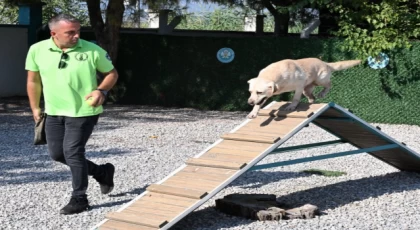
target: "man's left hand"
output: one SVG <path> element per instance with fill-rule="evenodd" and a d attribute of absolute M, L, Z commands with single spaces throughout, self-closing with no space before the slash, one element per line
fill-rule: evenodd
<path fill-rule="evenodd" d="M 89 100 L 87 99 L 91 98 L 92 102 L 89 102 L 90 105 L 94 107 L 95 107 L 99 106 L 103 104 L 105 100 L 105 96 L 98 90 L 95 90 L 85 96 L 85 100 Z"/>

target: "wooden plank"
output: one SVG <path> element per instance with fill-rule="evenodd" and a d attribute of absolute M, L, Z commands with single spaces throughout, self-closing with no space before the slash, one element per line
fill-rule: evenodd
<path fill-rule="evenodd" d="M 308 110 L 315 111 L 327 105 L 326 103 L 304 103 L 300 102 L 297 106 L 295 110 L 300 111 L 306 111 Z M 271 107 L 270 105 L 269 109 L 278 109 L 285 110 L 283 109 L 291 103 L 292 102 L 286 101 L 281 101 L 279 102 L 275 102 Z"/>
<path fill-rule="evenodd" d="M 232 150 L 249 151 L 254 151 L 261 152 L 265 150 L 273 144 L 259 143 L 251 142 L 235 141 L 237 144 L 226 142 L 231 140 L 224 140 L 216 146 L 215 147 L 219 148 Z M 248 145 L 251 144 L 265 144 L 262 146 Z"/>
<path fill-rule="evenodd" d="M 244 146 L 248 151 L 250 151 L 249 149 L 253 148 L 258 149 L 263 149 L 267 148 L 273 144 L 264 143 L 248 142 L 233 140 L 223 140 L 218 144 L 214 147 L 217 147 L 225 145 L 240 147 Z"/>
<path fill-rule="evenodd" d="M 202 179 L 216 181 L 223 181 L 231 177 L 231 174 L 211 174 L 207 173 L 207 174 L 200 173 L 196 173 L 190 172 L 181 171 L 177 173 L 174 176 L 191 179 Z"/>
<path fill-rule="evenodd" d="M 175 212 L 166 210 L 154 209 L 146 208 L 138 206 L 131 206 L 131 205 L 122 210 L 125 212 L 123 213 L 128 213 L 139 216 L 150 215 L 156 216 L 156 217 L 165 219 L 166 220 L 169 222 L 174 218 L 179 215 L 180 212 Z"/>
<path fill-rule="evenodd" d="M 258 114 L 258 115 L 265 116 L 270 116 L 291 117 L 300 117 L 305 118 L 310 117 L 308 116 L 326 105 L 325 103 L 317 103 L 313 104 L 305 103 L 299 103 L 295 110 L 291 111 L 285 111 L 285 107 L 289 105 L 291 103 L 286 103 L 282 102 L 277 104 L 277 103 L 273 106 L 271 106 L 267 109 L 261 109 Z"/>
<path fill-rule="evenodd" d="M 200 159 L 208 159 L 219 160 L 223 161 L 230 160 L 237 162 L 250 162 L 253 158 L 254 160 L 255 156 L 251 157 L 234 155 L 228 154 L 219 153 L 215 152 L 207 152 L 200 156 Z"/>
<path fill-rule="evenodd" d="M 157 216 L 149 215 L 151 216 L 143 215 L 142 216 L 130 213 L 118 212 L 111 212 L 106 214 L 106 218 L 113 220 L 125 222 L 133 224 L 136 224 L 154 228 L 160 228 L 167 224 L 169 222 L 166 220 L 161 219 Z"/>
<path fill-rule="evenodd" d="M 183 206 L 178 205 L 169 203 L 160 203 L 156 202 L 153 200 L 149 200 L 139 199 L 132 203 L 130 206 L 139 206 L 144 208 L 157 209 L 174 212 L 177 212 L 185 209 L 186 208 L 185 205 Z M 187 206 L 188 207 L 191 205 Z"/>
<path fill-rule="evenodd" d="M 282 138 L 289 134 L 289 133 L 295 129 L 295 127 L 291 128 L 279 128 L 273 127 L 269 128 L 249 127 L 244 127 L 235 131 L 236 134 L 244 134 L 258 136 L 278 137 Z"/>
<path fill-rule="evenodd" d="M 194 199 L 182 197 L 156 193 L 152 192 L 149 192 L 141 198 L 141 200 L 150 201 L 157 202 L 155 203 L 171 204 L 185 207 L 189 207 L 197 202 L 197 199 Z M 196 175 L 198 174 L 191 173 L 191 174 Z"/>
<path fill-rule="evenodd" d="M 206 184 L 202 179 L 202 181 L 176 177 L 171 177 L 161 183 L 163 184 L 162 185 L 174 186 L 187 188 L 205 191 L 209 191 L 212 190 L 220 184 L 222 183 L 220 182 L 214 181 L 210 181 Z"/>
<path fill-rule="evenodd" d="M 199 190 L 206 191 L 210 192 L 215 189 L 218 185 L 212 185 L 200 184 L 196 184 L 191 181 L 192 182 L 179 181 L 169 178 L 169 179 L 163 182 L 162 181 L 162 185 L 178 187 L 188 189 Z"/>
<path fill-rule="evenodd" d="M 201 199 L 207 195 L 206 191 L 195 190 L 182 188 L 170 186 L 161 185 L 157 184 L 153 184 L 149 186 L 145 189 L 148 191 L 165 194 L 173 195 L 183 197 L 198 199 Z"/>
<path fill-rule="evenodd" d="M 208 174 L 227 175 L 232 175 L 238 171 L 239 170 L 225 169 L 215 168 L 200 166 L 194 166 L 188 165 L 184 167 L 180 172 L 185 172 L 201 174 Z"/>
<path fill-rule="evenodd" d="M 281 107 L 282 106 L 288 105 L 290 102 L 288 101 L 278 101 L 274 102 L 271 106 L 268 106 L 268 108 L 273 109 L 277 109 Z"/>
<path fill-rule="evenodd" d="M 232 133 L 227 133 L 223 135 L 222 134 L 222 138 L 226 140 L 232 140 L 245 141 L 261 143 L 269 143 L 273 144 L 281 139 L 279 138 L 281 137 L 269 137 L 253 135 L 240 134 Z"/>
<path fill-rule="evenodd" d="M 254 158 L 259 155 L 260 155 L 262 150 L 260 151 L 250 151 L 234 149 L 220 148 L 219 149 L 217 145 L 216 147 L 212 148 L 206 152 L 209 153 L 216 153 L 234 155 L 239 156 L 243 156 L 249 158 Z"/>
<path fill-rule="evenodd" d="M 238 162 L 218 161 L 205 159 L 195 158 L 191 158 L 186 161 L 186 164 L 191 165 L 202 166 L 218 168 L 231 169 L 239 170 L 246 166 L 246 163 L 244 162 Z"/>
<path fill-rule="evenodd" d="M 284 137 L 287 133 L 286 134 L 282 134 L 279 130 L 268 132 L 267 132 L 263 130 L 253 130 L 239 129 L 233 134 L 239 134 L 251 136 L 257 136 L 261 138 L 277 138 Z M 223 139 L 223 136 L 222 137 Z"/>
<path fill-rule="evenodd" d="M 262 109 L 258 112 L 258 116 L 264 116 L 279 117 L 304 118 L 308 118 L 314 113 L 311 111 L 287 111 L 268 109 Z"/>
<path fill-rule="evenodd" d="M 305 118 L 285 118 L 275 117 L 277 118 L 269 117 L 270 118 L 264 117 L 257 117 L 244 125 L 244 126 L 249 127 L 256 127 L 254 126 L 261 127 L 269 127 L 275 125 L 273 126 L 286 127 L 294 127 L 301 123 L 303 121 L 307 119 Z"/>
<path fill-rule="evenodd" d="M 107 221 L 100 226 L 99 225 L 99 230 L 154 230 L 159 228 L 154 228 L 130 223 L 113 220 L 107 220 Z"/>
<path fill-rule="evenodd" d="M 177 181 L 181 182 L 190 183 L 198 185 L 200 185 L 217 186 L 225 180 L 214 181 L 216 180 L 210 180 L 199 178 L 198 177 L 193 180 L 190 179 L 192 178 L 180 177 L 175 175 L 167 179 L 170 180 Z"/>
<path fill-rule="evenodd" d="M 248 132 L 255 133 L 255 135 L 264 135 L 269 136 L 274 134 L 280 137 L 284 137 L 287 134 L 294 130 L 296 126 L 293 126 L 293 128 L 287 127 L 268 127 L 270 128 L 262 127 L 258 127 L 244 126 L 234 132 L 235 133 Z"/>

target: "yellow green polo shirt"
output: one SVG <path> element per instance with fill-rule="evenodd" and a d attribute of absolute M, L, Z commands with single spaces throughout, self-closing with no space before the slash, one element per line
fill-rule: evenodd
<path fill-rule="evenodd" d="M 32 45 L 29 50 L 27 55 L 25 67 L 26 70 L 40 73 L 45 105 L 45 112 L 49 115 L 76 117 L 90 116 L 99 114 L 103 112 L 102 106 L 94 107 L 90 106 L 85 100 L 85 96 L 97 88 L 97 84 L 96 71 L 104 73 L 111 71 L 114 67 L 106 51 L 97 45 L 80 38 L 78 42 L 74 47 L 67 49 L 64 53 L 68 55 L 63 55 L 63 51 L 57 47 L 51 38 Z M 66 59 L 61 57 L 67 57 Z"/>

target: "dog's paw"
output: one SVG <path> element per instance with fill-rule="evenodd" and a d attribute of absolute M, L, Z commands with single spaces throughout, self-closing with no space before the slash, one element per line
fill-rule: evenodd
<path fill-rule="evenodd" d="M 248 120 L 249 119 L 253 119 L 257 117 L 257 114 L 255 113 L 251 113 L 247 115 Z"/>
<path fill-rule="evenodd" d="M 324 98 L 326 96 L 326 92 L 321 91 L 317 96 L 317 98 Z"/>
<path fill-rule="evenodd" d="M 283 109 L 286 111 L 292 111 L 296 109 L 297 105 L 289 104 L 291 105 L 289 105 Z"/>

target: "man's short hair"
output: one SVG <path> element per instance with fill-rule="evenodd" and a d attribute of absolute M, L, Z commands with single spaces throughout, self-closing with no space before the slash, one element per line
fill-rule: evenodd
<path fill-rule="evenodd" d="M 62 13 L 57 15 L 56 15 L 49 20 L 48 25 L 50 29 L 51 30 L 54 25 L 61 21 L 64 21 L 74 23 L 80 23 L 80 21 L 76 18 L 71 15 Z"/>

